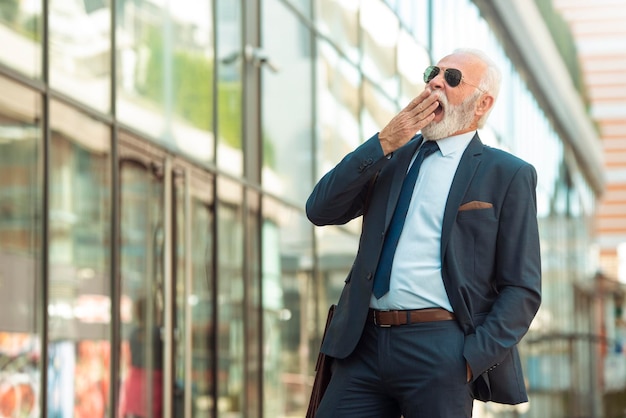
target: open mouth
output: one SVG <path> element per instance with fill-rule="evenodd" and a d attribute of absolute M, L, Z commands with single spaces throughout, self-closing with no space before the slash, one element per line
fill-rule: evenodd
<path fill-rule="evenodd" d="M 442 114 L 444 110 L 442 105 L 441 102 L 438 102 L 438 106 L 434 111 L 434 113 L 436 117 Z"/>

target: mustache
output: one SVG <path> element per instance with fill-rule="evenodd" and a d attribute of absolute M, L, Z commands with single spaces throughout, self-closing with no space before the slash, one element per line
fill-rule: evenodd
<path fill-rule="evenodd" d="M 437 100 L 442 108 L 445 110 L 450 106 L 446 95 L 443 91 L 439 91 L 435 94 L 437 94 Z M 462 102 L 457 105 L 453 106 L 454 107 L 461 106 L 465 106 L 469 103 L 475 101 L 480 95 L 480 91 L 470 95 L 465 98 Z"/>
<path fill-rule="evenodd" d="M 449 106 L 448 100 L 446 96 L 443 92 L 439 92 L 438 95 L 437 100 L 442 110 L 446 110 Z"/>

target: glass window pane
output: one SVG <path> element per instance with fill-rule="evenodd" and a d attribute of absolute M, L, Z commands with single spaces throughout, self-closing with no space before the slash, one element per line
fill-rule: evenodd
<path fill-rule="evenodd" d="M 192 417 L 211 416 L 211 410 L 216 401 L 214 383 L 216 356 L 214 347 L 215 335 L 215 325 L 214 309 L 216 298 L 213 291 L 215 278 L 213 274 L 215 261 L 213 257 L 214 236 L 213 231 L 215 206 L 214 201 L 213 180 L 196 183 L 194 178 L 191 191 L 192 253 L 191 261 L 192 267 L 191 311 L 192 330 L 191 345 L 192 357 L 191 362 L 192 378 Z"/>
<path fill-rule="evenodd" d="M 363 50 L 362 63 L 362 71 L 391 97 L 396 97 L 398 90 L 398 80 L 396 74 L 397 69 L 396 64 L 396 49 L 399 33 L 399 21 L 387 5 L 378 0 L 372 0 L 361 3 L 360 22 Z"/>
<path fill-rule="evenodd" d="M 104 0 L 51 0 L 49 4 L 49 45 L 50 83 L 52 87 L 91 107 L 104 112 L 109 112 L 111 107 L 110 87 L 111 83 L 111 14 L 109 2 Z"/>
<path fill-rule="evenodd" d="M 152 148 L 137 149 L 120 146 L 120 304 L 121 334 L 119 379 L 121 383 L 118 410 L 122 418 L 128 415 L 160 417 L 163 409 L 163 365 L 164 287 L 163 254 L 165 242 L 164 215 L 163 158 L 157 153 L 151 154 Z M 120 133 L 120 143 L 131 142 L 126 133 Z"/>
<path fill-rule="evenodd" d="M 316 26 L 322 35 L 336 44 L 344 55 L 353 62 L 357 61 L 360 53 L 359 48 L 359 29 L 358 14 L 359 2 L 351 0 L 320 0 L 315 1 L 316 9 Z"/>
<path fill-rule="evenodd" d="M 409 32 L 413 34 L 421 45 L 425 47 L 429 44 L 429 33 L 430 29 L 429 14 L 429 6 L 432 1 L 430 0 L 398 0 L 398 15 L 402 23 L 409 28 Z"/>
<path fill-rule="evenodd" d="M 414 98 L 422 92 L 424 88 L 423 75 L 424 70 L 430 63 L 430 59 L 427 50 L 421 46 L 405 31 L 401 30 L 398 42 L 398 71 L 400 79 L 400 90 L 399 103 L 401 107 L 405 106 Z"/>
<path fill-rule="evenodd" d="M 245 309 L 246 321 L 246 350 L 247 376 L 246 395 L 247 405 L 246 418 L 260 417 L 262 400 L 262 361 L 261 357 L 263 337 L 261 295 L 261 243 L 259 238 L 261 234 L 260 217 L 260 195 L 254 191 L 248 189 L 246 203 L 247 212 L 246 223 L 247 232 L 246 269 L 246 305 Z"/>
<path fill-rule="evenodd" d="M 478 8 L 474 2 L 470 0 L 439 0 L 437 1 L 431 1 L 432 23 L 431 31 L 432 35 L 432 46 L 431 55 L 435 62 L 453 52 L 454 49 L 462 47 L 478 47 L 486 51 L 489 46 L 486 41 L 484 36 L 488 31 L 486 22 L 480 18 L 480 13 Z"/>
<path fill-rule="evenodd" d="M 40 78 L 42 73 L 42 44 L 43 40 L 42 23 L 42 1 L 35 1 L 5 0 L 0 2 L 0 61 L 29 77 Z"/>
<path fill-rule="evenodd" d="M 218 196 L 217 223 L 219 244 L 218 253 L 218 319 L 217 323 L 218 369 L 218 415 L 227 415 L 233 417 L 243 417 L 244 395 L 245 345 L 244 314 L 244 292 L 243 269 L 244 250 L 243 239 L 243 216 L 242 207 L 243 191 L 241 185 L 222 177 L 218 182 Z"/>
<path fill-rule="evenodd" d="M 6 403 L 0 398 L 1 416 L 17 416 L 21 413 L 36 414 L 40 401 L 39 390 L 42 344 L 40 332 L 41 328 L 41 279 L 39 266 L 41 261 L 42 200 L 43 196 L 42 155 L 41 99 L 38 95 L 0 76 L 0 172 L 0 393 L 20 395 L 15 403 Z"/>
<path fill-rule="evenodd" d="M 339 156 L 343 156 L 354 149 L 361 141 L 361 136 L 359 120 L 361 76 L 356 67 L 340 56 L 330 44 L 320 41 L 318 45 L 317 76 L 317 88 L 318 140 L 318 172 L 316 176 L 320 177 L 337 164 Z"/>
<path fill-rule="evenodd" d="M 388 98 L 372 83 L 367 81 L 363 83 L 363 95 L 364 105 L 361 114 L 361 122 L 363 126 L 364 134 L 366 139 L 378 132 L 393 118 L 397 111 L 397 105 Z"/>
<path fill-rule="evenodd" d="M 320 320 L 315 314 L 315 297 L 317 290 L 317 283 L 312 280 L 313 259 L 312 228 L 303 213 L 286 206 L 271 198 L 264 198 L 263 203 L 263 222 L 262 237 L 263 259 L 263 283 L 264 365 L 264 416 L 271 417 L 305 416 L 311 389 L 312 376 L 320 341 L 315 332 L 316 324 Z"/>
<path fill-rule="evenodd" d="M 281 22 L 281 25 L 269 24 L 263 26 L 262 37 L 267 54 L 280 68 L 280 72 L 274 73 L 265 68 L 262 73 L 263 178 L 263 185 L 269 192 L 301 202 L 305 200 L 308 192 L 301 184 L 311 184 L 312 144 L 313 137 L 312 104 L 312 79 L 311 32 L 278 0 L 263 1 L 262 20 L 269 22 Z"/>
<path fill-rule="evenodd" d="M 315 2 L 312 0 L 286 0 L 289 2 L 301 13 L 308 18 L 310 18 L 311 14 L 312 3 Z"/>
<path fill-rule="evenodd" d="M 219 60 L 217 103 L 218 127 L 218 148 L 217 163 L 219 167 L 233 174 L 242 175 L 243 171 L 242 119 L 243 113 L 242 96 L 243 98 L 242 74 L 244 62 L 241 49 L 242 19 L 241 1 L 223 0 L 218 0 L 216 4 L 217 22 L 217 49 Z"/>
<path fill-rule="evenodd" d="M 119 0 L 116 19 L 118 65 L 117 112 L 118 120 L 144 133 L 152 140 L 201 162 L 212 162 L 214 157 L 213 116 L 214 93 L 213 88 L 214 63 L 212 1 L 180 1 L 156 2 L 144 0 Z"/>
<path fill-rule="evenodd" d="M 318 257 L 320 277 L 315 281 L 318 283 L 321 306 L 320 305 L 321 313 L 324 319 L 329 305 L 337 302 L 345 284 L 345 280 L 354 261 L 354 258 L 358 248 L 358 242 L 359 236 L 354 234 L 353 230 L 360 229 L 361 223 L 361 218 L 350 222 L 355 225 L 351 228 L 347 228 L 344 226 L 326 226 L 322 228 L 315 228 L 316 240 L 318 247 Z"/>
<path fill-rule="evenodd" d="M 215 352 L 213 344 L 214 316 L 213 310 L 215 305 L 213 268 L 213 234 L 214 214 L 213 177 L 190 167 L 181 168 L 175 167 L 174 174 L 176 207 L 174 213 L 176 224 L 175 254 L 177 267 L 175 277 L 176 308 L 174 328 L 180 332 L 180 338 L 175 338 L 174 417 L 184 417 L 183 405 L 191 410 L 191 417 L 210 417 L 215 404 L 213 378 L 214 374 Z"/>
<path fill-rule="evenodd" d="M 49 224 L 50 228 L 49 255 L 49 300 L 48 304 L 49 352 L 48 385 L 51 391 L 48 395 L 48 414 L 52 416 L 104 417 L 108 407 L 110 341 L 110 269 L 111 193 L 110 128 L 59 102 L 51 102 L 50 114 L 51 123 Z"/>

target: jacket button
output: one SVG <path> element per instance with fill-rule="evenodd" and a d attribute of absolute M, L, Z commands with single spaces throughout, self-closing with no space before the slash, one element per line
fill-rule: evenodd
<path fill-rule="evenodd" d="M 370 271 L 367 275 L 367 280 L 371 280 L 372 278 L 372 274 Z"/>

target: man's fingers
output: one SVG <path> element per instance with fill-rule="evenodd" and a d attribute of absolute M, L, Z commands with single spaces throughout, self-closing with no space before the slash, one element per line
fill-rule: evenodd
<path fill-rule="evenodd" d="M 422 121 L 425 122 L 420 128 L 420 129 L 429 124 L 435 117 L 435 112 L 431 113 Z"/>
<path fill-rule="evenodd" d="M 398 116 L 391 124 L 399 127 L 404 125 L 404 129 L 400 128 L 401 129 L 414 132 L 425 126 L 433 120 L 435 116 L 434 112 L 439 105 L 437 101 L 425 106 L 422 104 L 415 109 L 399 114 Z"/>
<path fill-rule="evenodd" d="M 409 103 L 405 108 L 407 111 L 411 111 L 417 107 L 423 102 L 428 99 L 428 96 L 432 94 L 428 90 L 424 90 L 410 102 Z"/>
<path fill-rule="evenodd" d="M 439 105 L 436 101 L 428 106 L 422 109 L 418 109 L 406 114 L 406 118 L 410 121 L 411 129 L 417 127 L 417 131 L 418 130 L 425 126 L 433 120 L 435 116 L 435 111 Z"/>
<path fill-rule="evenodd" d="M 417 117 L 421 113 L 429 114 L 435 110 L 439 104 L 437 100 L 437 96 L 433 96 L 429 97 L 410 110 L 411 117 Z"/>
<path fill-rule="evenodd" d="M 434 112 L 439 105 L 437 101 L 438 95 L 424 90 L 421 94 L 416 97 L 381 130 L 379 137 L 385 153 L 390 152 L 405 144 L 418 131 L 429 124 L 435 117 Z"/>
<path fill-rule="evenodd" d="M 426 111 L 422 116 L 416 117 L 411 118 L 411 125 L 409 130 L 414 134 L 416 132 L 420 130 L 426 126 L 433 121 L 435 117 L 434 108 L 430 111 Z"/>

